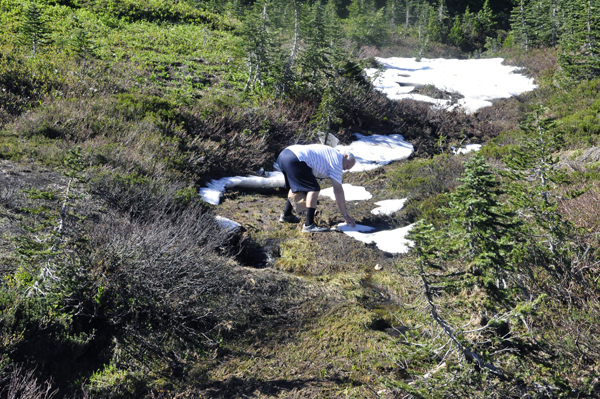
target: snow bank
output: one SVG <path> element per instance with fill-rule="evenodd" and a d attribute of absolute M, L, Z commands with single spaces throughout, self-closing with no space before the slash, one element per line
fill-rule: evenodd
<path fill-rule="evenodd" d="M 372 210 L 371 213 L 375 215 L 391 215 L 396 212 L 402 209 L 407 199 L 397 199 L 383 200 L 375 203 L 375 205 L 378 205 L 379 207 Z"/>
<path fill-rule="evenodd" d="M 464 147 L 463 147 L 456 149 L 453 146 L 452 149 L 454 154 L 466 154 L 473 151 L 479 151 L 483 145 L 479 144 L 469 144 Z"/>
<path fill-rule="evenodd" d="M 519 67 L 502 65 L 503 58 L 461 60 L 455 59 L 421 59 L 420 63 L 413 58 L 376 58 L 386 68 L 373 82 L 376 88 L 387 95 L 391 99 L 411 99 L 427 102 L 439 107 L 450 107 L 449 101 L 437 99 L 418 94 L 410 94 L 414 89 L 426 85 L 432 85 L 441 90 L 461 93 L 465 98 L 458 100 L 458 105 L 463 107 L 467 112 L 471 113 L 483 107 L 492 105 L 491 100 L 510 97 L 537 88 L 532 79 L 518 73 Z M 371 77 L 376 77 L 377 69 L 370 68 L 365 71 Z"/>
<path fill-rule="evenodd" d="M 395 161 L 402 160 L 408 158 L 414 151 L 413 145 L 405 141 L 402 135 L 395 134 L 387 136 L 383 135 L 379 135 L 365 136 L 356 132 L 354 135 L 358 140 L 353 142 L 347 146 L 338 145 L 335 148 L 341 152 L 350 152 L 356 157 L 356 163 L 354 167 L 348 171 L 353 172 L 359 172 L 372 170 Z"/>
<path fill-rule="evenodd" d="M 257 176 L 247 176 L 227 177 L 216 180 L 212 180 L 208 183 L 206 188 L 200 188 L 199 192 L 203 200 L 208 203 L 215 205 L 219 205 L 220 199 L 226 188 L 238 188 L 255 189 L 274 188 L 285 187 L 284 174 L 278 171 L 273 172 L 266 172 L 265 177 Z"/>
<path fill-rule="evenodd" d="M 364 187 L 358 186 L 352 186 L 354 185 L 344 183 L 342 186 L 344 190 L 345 200 L 348 201 L 354 201 L 367 200 L 372 198 L 372 194 L 367 191 Z M 335 201 L 335 196 L 333 191 L 333 187 L 329 187 L 320 191 L 320 197 L 327 197 Z"/>
<path fill-rule="evenodd" d="M 373 233 L 364 233 L 375 229 L 371 227 L 357 224 L 355 228 L 353 228 L 345 223 L 340 223 L 337 228 L 346 234 L 366 244 L 375 243 L 378 248 L 383 251 L 394 254 L 407 253 L 413 244 L 414 243 L 406 238 L 407 234 L 412 230 L 413 224 L 400 228 L 392 230 L 381 231 Z"/>
<path fill-rule="evenodd" d="M 216 216 L 215 219 L 219 227 L 227 232 L 231 232 L 233 231 L 242 225 L 230 219 L 220 216 Z"/>

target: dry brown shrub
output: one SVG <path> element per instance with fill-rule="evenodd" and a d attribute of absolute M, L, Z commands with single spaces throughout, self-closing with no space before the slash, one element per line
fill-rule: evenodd
<path fill-rule="evenodd" d="M 584 184 L 580 184 L 570 189 L 578 190 L 590 187 L 588 191 L 579 197 L 572 199 L 560 201 L 559 206 L 559 212 L 570 222 L 576 226 L 582 228 L 591 233 L 600 232 L 600 218 L 597 216 L 600 215 L 600 185 L 597 181 L 590 185 Z"/>
<path fill-rule="evenodd" d="M 359 50 L 357 56 L 360 59 L 365 59 L 373 57 L 378 57 L 380 52 L 379 51 L 376 47 L 372 46 L 362 46 Z"/>
<path fill-rule="evenodd" d="M 503 54 L 505 58 L 504 64 L 517 66 L 525 68 L 524 73 L 529 76 L 536 78 L 538 78 L 545 74 L 551 74 L 557 67 L 558 48 L 536 48 L 525 51 L 521 49 L 515 49 L 507 54 Z"/>
<path fill-rule="evenodd" d="M 204 178 L 216 178 L 235 173 L 254 173 L 261 167 L 270 168 L 281 150 L 296 141 L 306 139 L 306 128 L 315 112 L 315 105 L 308 100 L 298 101 L 277 100 L 273 103 L 260 105 L 255 108 L 243 108 L 235 106 L 225 107 L 217 107 L 207 112 L 206 104 L 197 106 L 186 114 L 186 124 L 190 136 L 195 138 L 189 142 L 189 166 L 197 168 L 196 173 Z"/>
<path fill-rule="evenodd" d="M 16 366 L 4 381 L 0 380 L 0 384 L 5 385 L 0 392 L 0 398 L 5 399 L 52 399 L 57 393 L 59 389 L 53 389 L 51 381 L 46 381 L 43 383 L 39 384 L 37 379 L 33 370 L 25 371 L 22 367 Z"/>

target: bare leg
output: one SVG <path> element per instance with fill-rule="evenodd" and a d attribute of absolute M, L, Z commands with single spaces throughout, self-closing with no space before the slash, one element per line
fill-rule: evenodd
<path fill-rule="evenodd" d="M 317 206 L 317 202 L 320 191 L 311 191 L 307 193 L 306 204 L 307 202 L 307 208 L 316 208 Z"/>

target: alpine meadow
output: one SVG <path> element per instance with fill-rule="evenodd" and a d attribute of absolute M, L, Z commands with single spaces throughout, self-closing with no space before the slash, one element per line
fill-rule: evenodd
<path fill-rule="evenodd" d="M 0 0 L 0 399 L 169 398 L 600 398 L 600 0 Z M 343 175 L 344 183 L 365 189 L 369 196 L 346 200 L 348 211 L 365 232 L 348 232 L 336 202 L 321 194 L 314 221 L 326 232 L 305 233 L 301 224 L 279 222 L 288 192 L 270 183 L 260 187 L 220 186 L 216 205 L 203 200 L 200 191 L 226 177 L 241 176 L 261 181 L 276 172 L 277 156 L 290 145 L 320 143 L 340 148 L 365 140 L 395 139 L 411 151 L 409 156 Z M 460 105 L 465 95 L 444 85 L 414 81 L 417 70 L 433 72 L 428 62 L 439 60 L 497 60 L 532 82 L 536 88 L 495 100 L 474 111 Z M 387 69 L 397 73 L 391 87 L 416 97 L 392 100 L 376 83 Z M 382 247 L 375 234 L 407 233 Z M 393 57 L 411 59 L 411 67 L 392 66 Z M 385 209 L 389 199 L 401 200 L 396 209 Z"/>

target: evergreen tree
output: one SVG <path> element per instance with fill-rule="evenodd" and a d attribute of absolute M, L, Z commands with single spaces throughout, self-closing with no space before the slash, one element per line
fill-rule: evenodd
<path fill-rule="evenodd" d="M 389 29 L 385 19 L 385 9 L 382 8 L 378 10 L 373 0 L 353 0 L 347 7 L 349 14 L 347 21 L 348 37 L 359 46 L 368 45 L 379 46 L 388 42 L 389 36 Z"/>
<path fill-rule="evenodd" d="M 391 31 L 395 31 L 399 26 L 401 26 L 403 21 L 402 8 L 399 0 L 387 0 L 386 5 L 386 16 L 389 21 L 389 27 Z"/>
<path fill-rule="evenodd" d="M 529 24 L 527 22 L 526 4 L 526 0 L 519 0 L 517 6 L 512 10 L 510 19 L 511 25 L 511 34 L 513 38 L 515 44 L 523 48 L 527 51 L 530 45 L 530 37 L 531 33 Z"/>
<path fill-rule="evenodd" d="M 242 18 L 244 14 L 244 9 L 245 9 L 243 0 L 228 0 L 224 7 L 224 11 L 227 15 L 242 19 Z"/>
<path fill-rule="evenodd" d="M 538 47 L 548 45 L 550 41 L 552 28 L 552 13 L 551 9 L 552 3 L 548 0 L 542 0 L 538 1 L 532 1 L 528 4 L 527 17 L 527 23 L 530 27 L 530 42 L 532 46 Z"/>
<path fill-rule="evenodd" d="M 70 44 L 73 51 L 78 59 L 82 64 L 82 70 L 85 70 L 88 61 L 95 56 L 96 47 L 94 43 L 90 38 L 87 30 L 82 26 L 80 22 L 76 18 L 75 22 L 75 26 L 73 35 L 71 37 Z"/>
<path fill-rule="evenodd" d="M 509 259 L 514 243 L 513 236 L 513 231 L 516 227 L 512 214 L 499 199 L 504 193 L 497 178 L 491 171 L 490 167 L 480 155 L 474 155 L 465 165 L 465 170 L 459 181 L 463 183 L 450 196 L 449 206 L 441 211 L 451 217 L 454 225 L 453 236 L 454 244 L 464 260 L 470 262 L 472 273 L 482 273 L 486 278 L 486 287 L 506 288 L 506 273 L 512 270 L 512 265 Z"/>
<path fill-rule="evenodd" d="M 461 19 L 462 20 L 463 42 L 466 47 L 465 49 L 469 50 L 475 47 L 476 35 L 476 14 L 472 13 L 469 6 L 467 6 L 463 15 Z"/>
<path fill-rule="evenodd" d="M 436 10 L 434 7 L 430 7 L 429 10 L 428 24 L 427 29 L 427 33 L 428 39 L 437 42 L 441 41 L 442 35 L 442 30 L 443 28 L 442 24 L 438 19 L 438 15 Z"/>
<path fill-rule="evenodd" d="M 300 5 L 298 0 L 293 0 L 290 4 L 293 8 L 293 40 L 290 53 L 285 67 L 284 78 L 280 83 L 279 91 L 283 94 L 287 93 L 288 84 L 295 80 L 294 75 L 293 77 L 292 67 L 295 61 L 297 55 L 300 38 Z"/>
<path fill-rule="evenodd" d="M 335 76 L 335 66 L 341 57 L 340 37 L 337 17 L 331 7 L 327 8 L 321 1 L 317 1 L 311 6 L 307 6 L 302 25 L 302 32 L 304 47 L 299 56 L 298 63 L 300 67 L 298 73 L 300 82 L 303 89 L 307 89 L 320 96 L 329 80 Z"/>
<path fill-rule="evenodd" d="M 600 75 L 600 0 L 569 0 L 566 5 L 571 13 L 570 17 L 572 22 L 569 25 L 570 31 L 561 39 L 561 45 L 563 52 L 559 60 L 561 67 L 567 76 L 576 79 L 591 79 Z"/>
<path fill-rule="evenodd" d="M 558 44 L 558 40 L 561 28 L 561 19 L 563 20 L 565 19 L 560 17 L 561 11 L 560 7 L 559 0 L 549 0 L 548 4 L 549 22 L 546 34 L 547 34 L 547 43 L 551 46 L 555 46 Z"/>
<path fill-rule="evenodd" d="M 269 15 L 269 11 L 274 11 L 275 5 L 269 0 L 264 0 L 255 3 L 247 15 L 243 30 L 243 34 L 245 38 L 245 48 L 248 67 L 248 79 L 244 90 L 253 89 L 266 86 L 275 86 L 277 82 L 284 78 L 285 60 L 284 55 L 278 42 L 277 30 L 272 21 Z"/>
<path fill-rule="evenodd" d="M 528 248 L 525 252 L 529 261 L 545 266 L 552 265 L 554 272 L 562 273 L 560 265 L 568 263 L 569 237 L 573 229 L 571 225 L 563 219 L 557 211 L 558 203 L 553 192 L 556 186 L 566 181 L 566 174 L 557 168 L 558 158 L 554 155 L 563 145 L 562 132 L 556 128 L 557 122 L 546 116 L 548 110 L 542 106 L 538 106 L 520 126 L 526 137 L 519 147 L 511 150 L 511 154 L 503 159 L 507 169 L 503 174 L 512 182 L 510 192 L 511 201 L 517 214 L 527 222 L 526 229 Z M 569 197 L 575 197 L 583 193 L 581 191 L 571 193 Z"/>
<path fill-rule="evenodd" d="M 448 18 L 447 13 L 447 9 L 445 4 L 445 0 L 440 0 L 438 4 L 437 9 L 431 7 L 429 13 L 429 23 L 428 30 L 429 38 L 434 41 L 441 42 L 447 37 L 448 31 L 447 33 L 446 23 Z"/>
<path fill-rule="evenodd" d="M 413 1 L 411 0 L 406 0 L 404 1 L 405 9 L 404 13 L 405 17 L 405 28 L 407 29 L 409 28 L 414 17 L 413 14 L 413 8 L 414 10 Z"/>
<path fill-rule="evenodd" d="M 341 106 L 341 102 L 334 87 L 329 86 L 325 89 L 315 117 L 313 121 L 316 132 L 329 132 L 335 129 L 335 127 L 342 123 L 342 119 L 338 116 L 342 113 Z"/>
<path fill-rule="evenodd" d="M 461 19 L 459 15 L 456 15 L 454 21 L 453 25 L 448 36 L 448 39 L 450 43 L 455 45 L 459 47 L 462 47 L 464 43 L 464 34 Z"/>
<path fill-rule="evenodd" d="M 418 7 L 415 11 L 416 11 L 416 30 L 418 41 L 418 45 L 416 58 L 419 60 L 427 49 L 429 45 L 430 38 L 429 31 L 429 26 L 430 16 L 434 14 L 433 7 L 426 2 L 422 2 Z"/>
<path fill-rule="evenodd" d="M 485 42 L 485 38 L 492 35 L 494 31 L 495 25 L 495 17 L 489 5 L 489 0 L 485 0 L 484 4 L 481 10 L 477 14 L 476 20 L 477 24 L 476 29 L 481 43 Z"/>
<path fill-rule="evenodd" d="M 52 43 L 51 37 L 51 32 L 43 13 L 43 9 L 34 1 L 30 1 L 24 9 L 23 19 L 20 28 L 20 39 L 21 43 L 31 47 L 34 58 L 41 48 Z"/>

